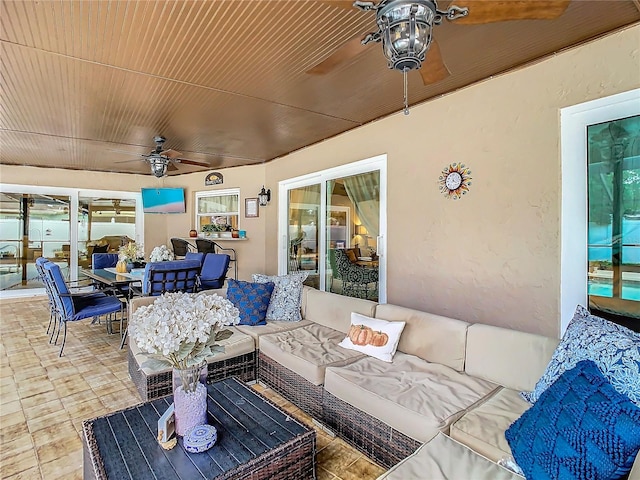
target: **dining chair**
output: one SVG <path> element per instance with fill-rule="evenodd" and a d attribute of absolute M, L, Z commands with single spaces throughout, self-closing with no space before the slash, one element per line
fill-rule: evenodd
<path fill-rule="evenodd" d="M 142 294 L 146 296 L 155 296 L 160 295 L 166 292 L 195 292 L 197 277 L 200 272 L 201 265 L 199 260 L 194 259 L 192 260 L 180 260 L 157 262 L 150 262 L 146 264 L 142 284 Z"/>
<path fill-rule="evenodd" d="M 189 251 L 191 252 L 187 252 L 184 258 L 184 260 L 197 260 L 201 263 L 200 264 L 202 268 L 206 254 L 205 253 L 197 252 L 193 252 Z"/>
<path fill-rule="evenodd" d="M 223 287 L 229 267 L 230 261 L 230 256 L 226 254 L 207 253 L 200 274 L 198 277 L 198 289 L 201 290 L 218 289 Z"/>
<path fill-rule="evenodd" d="M 47 294 L 50 313 L 50 316 L 46 332 L 47 334 L 51 334 L 51 338 L 54 334 L 58 321 L 57 322 L 58 314 L 54 298 L 54 288 L 47 273 L 44 268 L 44 265 L 51 261 L 44 257 L 38 257 L 35 261 L 36 270 Z M 80 297 L 100 296 L 101 294 L 97 292 L 74 292 L 72 291 L 70 295 Z"/>
<path fill-rule="evenodd" d="M 197 278 L 200 272 L 201 266 L 200 260 L 196 259 L 179 260 L 156 262 L 150 262 L 146 264 L 142 284 L 142 289 L 139 293 L 144 296 L 158 296 L 167 292 L 196 292 L 197 288 Z M 128 329 L 125 329 L 122 338 L 120 349 L 124 348 L 128 334 Z M 131 287 L 134 292 L 138 292 L 135 288 Z"/>
<path fill-rule="evenodd" d="M 234 270 L 234 280 L 238 278 L 237 254 L 235 249 L 222 247 L 221 245 L 211 240 L 207 239 L 201 239 L 196 239 L 197 251 L 201 253 L 227 253 L 230 257 L 230 264 L 233 264 Z"/>
<path fill-rule="evenodd" d="M 92 255 L 92 269 L 101 269 L 115 267 L 117 264 L 119 257 L 118 253 L 95 253 L 95 251 Z"/>
<path fill-rule="evenodd" d="M 186 257 L 188 252 L 192 251 L 192 245 L 187 241 L 181 238 L 175 237 L 170 239 L 172 246 L 173 252 L 175 257 Z"/>
<path fill-rule="evenodd" d="M 363 298 L 370 298 L 369 284 L 375 284 L 371 292 L 373 297 L 377 296 L 377 285 L 379 278 L 378 267 L 369 267 L 352 263 L 346 253 L 344 249 L 335 249 L 336 263 L 338 271 L 342 279 L 343 287 L 343 295 L 347 296 Z"/>
<path fill-rule="evenodd" d="M 56 315 L 55 302 L 47 276 L 44 267 L 45 262 L 46 263 L 50 261 L 46 258 L 42 257 L 38 257 L 35 261 L 35 267 L 40 279 L 44 286 L 47 294 L 50 313 L 50 316 L 46 332 L 48 335 L 52 327 L 55 331 L 56 321 Z"/>
<path fill-rule="evenodd" d="M 108 324 L 112 323 L 114 314 L 120 312 L 121 330 L 124 315 L 123 304 L 118 298 L 103 294 L 75 295 L 71 293 L 59 266 L 53 262 L 47 262 L 42 265 L 50 283 L 60 327 L 55 337 L 54 344 L 57 344 L 60 328 L 64 328 L 63 338 L 59 354 L 61 358 L 66 341 L 67 322 L 77 321 L 88 318 L 94 318 L 106 315 Z"/>
<path fill-rule="evenodd" d="M 216 249 L 221 247 L 215 242 L 211 240 L 207 239 L 197 238 L 196 243 L 197 251 L 201 253 L 216 253 Z"/>

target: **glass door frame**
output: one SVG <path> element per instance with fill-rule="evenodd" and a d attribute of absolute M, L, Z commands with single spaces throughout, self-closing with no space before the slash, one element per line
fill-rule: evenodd
<path fill-rule="evenodd" d="M 62 187 L 21 185 L 17 184 L 0 184 L 0 191 L 9 193 L 68 196 L 70 200 L 70 239 L 71 246 L 69 263 L 70 275 L 70 281 L 78 281 L 78 222 L 79 218 L 78 214 L 79 202 L 79 197 L 107 197 L 115 199 L 136 199 L 136 219 L 135 223 L 136 237 L 136 242 L 140 242 L 144 236 L 144 217 L 140 192 L 97 190 L 92 190 Z M 7 298 L 15 298 L 42 294 L 46 293 L 43 287 L 34 289 L 23 289 L 12 291 L 0 291 L 0 299 Z"/>
<path fill-rule="evenodd" d="M 387 154 L 377 156 L 332 168 L 280 181 L 278 185 L 278 275 L 287 274 L 289 258 L 288 222 L 289 198 L 288 191 L 290 190 L 320 183 L 320 191 L 319 240 L 318 251 L 322 256 L 318 261 L 320 285 L 320 290 L 326 290 L 326 243 L 327 181 L 378 170 L 380 174 L 380 213 L 379 235 L 377 239 L 377 253 L 379 257 L 379 266 L 378 303 L 386 303 L 387 256 L 386 243 L 387 221 Z"/>
<path fill-rule="evenodd" d="M 561 137 L 561 257 L 560 302 L 560 336 L 564 332 L 573 315 L 577 304 L 588 307 L 588 250 L 587 245 L 588 237 L 587 158 L 587 126 L 640 114 L 640 89 L 635 89 L 626 92 L 560 109 Z"/>

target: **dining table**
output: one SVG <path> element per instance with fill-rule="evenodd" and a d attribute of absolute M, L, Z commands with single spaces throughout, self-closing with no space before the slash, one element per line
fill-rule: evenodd
<path fill-rule="evenodd" d="M 135 295 L 135 291 L 132 287 L 136 284 L 141 284 L 144 277 L 145 268 L 139 268 L 133 269 L 129 272 L 118 272 L 114 266 L 102 269 L 81 269 L 79 273 L 95 281 L 104 289 L 110 289 L 123 301 L 128 305 L 129 300 Z M 120 330 L 121 337 L 120 350 L 124 347 L 127 336 L 126 328 L 123 328 L 123 319 L 121 319 Z M 124 310 L 128 312 L 128 307 Z"/>
<path fill-rule="evenodd" d="M 114 266 L 102 269 L 81 269 L 80 273 L 87 277 L 92 279 L 100 284 L 118 289 L 123 295 L 125 297 L 129 298 L 130 296 L 131 288 L 125 288 L 142 281 L 144 276 L 144 269 L 132 269 L 131 272 L 118 272 Z"/>

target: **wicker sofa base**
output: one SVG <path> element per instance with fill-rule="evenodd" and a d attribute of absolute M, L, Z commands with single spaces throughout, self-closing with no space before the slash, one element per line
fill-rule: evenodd
<path fill-rule="evenodd" d="M 415 452 L 422 443 L 405 435 L 379 420 L 325 391 L 323 397 L 323 420 L 326 425 L 335 431 L 338 436 L 367 456 L 386 468 L 390 468 L 408 456 Z"/>
<path fill-rule="evenodd" d="M 140 368 L 130 348 L 128 351 L 128 368 L 130 376 L 134 383 L 143 401 L 149 401 L 172 394 L 172 371 L 159 372 L 151 375 L 146 375 Z M 256 353 L 254 351 L 249 353 L 215 362 L 208 363 L 207 383 L 218 381 L 233 376 L 237 377 L 244 382 L 255 381 L 257 377 L 256 360 Z"/>
<path fill-rule="evenodd" d="M 324 390 L 322 385 L 315 385 L 305 379 L 264 354 L 260 353 L 258 359 L 259 370 L 258 377 L 260 381 L 265 383 L 305 412 L 318 420 L 323 421 L 322 399 Z"/>

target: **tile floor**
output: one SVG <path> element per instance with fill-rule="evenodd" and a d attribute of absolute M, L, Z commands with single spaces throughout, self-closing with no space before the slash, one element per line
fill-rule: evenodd
<path fill-rule="evenodd" d="M 28 479 L 49 480 L 82 478 L 82 452 L 81 425 L 83 420 L 103 415 L 141 402 L 127 371 L 126 350 L 119 350 L 119 335 L 106 335 L 105 325 L 92 325 L 87 321 L 70 324 L 63 358 L 58 357 L 59 347 L 49 344 L 46 329 L 48 318 L 48 307 L 44 297 L 27 300 L 0 300 L 0 478 L 6 480 Z M 333 438 L 317 428 L 317 480 L 376 479 L 384 470 L 339 439 Z M 306 423 L 312 425 L 310 417 L 268 388 L 256 384 L 257 390 Z"/>

